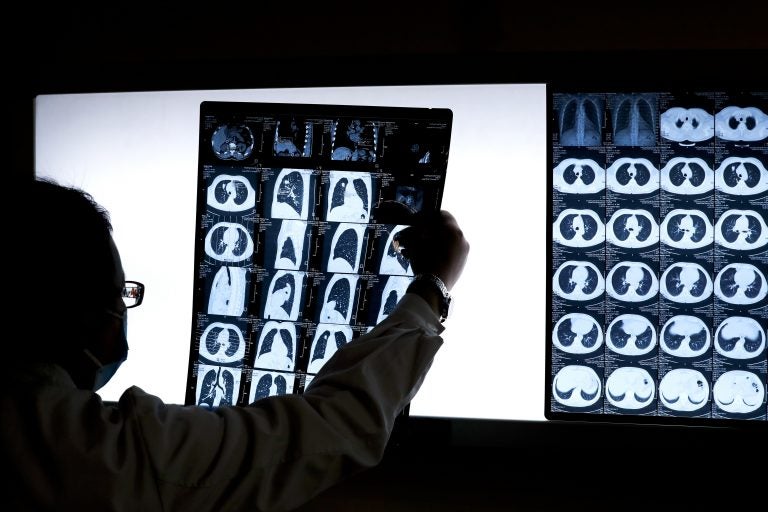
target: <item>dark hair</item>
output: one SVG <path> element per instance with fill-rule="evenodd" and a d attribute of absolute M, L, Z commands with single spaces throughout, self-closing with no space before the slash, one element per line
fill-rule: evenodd
<path fill-rule="evenodd" d="M 12 299 L 20 335 L 25 330 L 21 318 L 33 320 L 26 327 L 26 338 L 31 330 L 52 329 L 43 333 L 36 332 L 35 338 L 41 344 L 27 350 L 41 351 L 40 358 L 44 358 L 42 351 L 54 357 L 59 351 L 80 343 L 79 336 L 94 328 L 91 312 L 106 307 L 115 297 L 114 271 L 115 267 L 110 244 L 112 227 L 108 212 L 96 202 L 90 194 L 78 188 L 62 185 L 50 178 L 34 178 L 22 186 L 25 209 L 23 222 L 20 218 L 19 237 L 16 241 L 19 268 L 11 271 L 11 280 L 18 295 Z"/>

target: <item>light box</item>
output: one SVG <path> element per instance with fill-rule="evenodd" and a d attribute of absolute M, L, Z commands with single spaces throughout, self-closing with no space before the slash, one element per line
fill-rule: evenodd
<path fill-rule="evenodd" d="M 410 409 L 410 416 L 544 421 L 547 281 L 547 153 L 547 86 L 542 83 L 514 84 L 487 84 L 137 92 L 38 95 L 35 102 L 35 174 L 85 189 L 110 212 L 127 279 L 142 281 L 148 287 L 143 305 L 129 312 L 129 357 L 110 383 L 98 392 L 107 400 L 116 400 L 127 386 L 136 385 L 170 403 L 184 403 L 190 348 L 194 279 L 200 107 L 202 102 L 264 102 L 451 109 L 453 124 L 442 206 L 456 217 L 471 247 L 464 274 L 453 290 L 454 310 L 443 335 L 445 342 Z"/>

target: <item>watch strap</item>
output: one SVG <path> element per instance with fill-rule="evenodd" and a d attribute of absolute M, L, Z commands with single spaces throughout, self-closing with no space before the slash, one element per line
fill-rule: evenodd
<path fill-rule="evenodd" d="M 450 316 L 451 308 L 452 298 L 447 288 L 442 280 L 437 275 L 425 273 L 420 273 L 415 276 L 413 282 L 419 282 L 428 283 L 435 287 L 438 292 L 440 297 L 439 312 L 440 321 L 443 322 Z"/>

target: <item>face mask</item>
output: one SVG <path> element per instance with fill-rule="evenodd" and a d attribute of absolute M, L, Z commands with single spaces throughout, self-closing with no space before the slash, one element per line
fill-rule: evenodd
<path fill-rule="evenodd" d="M 127 311 L 120 315 L 108 310 L 111 315 L 121 319 L 122 325 L 122 340 L 123 348 L 121 352 L 121 357 L 116 361 L 106 364 L 104 364 L 87 349 L 84 350 L 85 355 L 96 365 L 97 369 L 92 390 L 97 391 L 109 382 L 123 362 L 127 359 L 128 346 L 127 341 Z"/>
<path fill-rule="evenodd" d="M 96 392 L 109 382 L 126 358 L 124 357 L 117 361 L 104 365 L 88 350 L 84 348 L 84 353 L 97 365 L 97 369 L 94 380 L 94 383 L 91 389 Z"/>

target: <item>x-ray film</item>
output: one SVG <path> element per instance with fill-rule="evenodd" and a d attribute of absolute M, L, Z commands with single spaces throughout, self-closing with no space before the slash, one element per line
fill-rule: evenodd
<path fill-rule="evenodd" d="M 353 331 L 350 326 L 341 324 L 331 324 L 321 323 L 317 325 L 312 341 L 310 351 L 310 359 L 307 371 L 310 374 L 316 374 L 328 359 L 340 348 L 349 342 L 353 336 Z"/>
<path fill-rule="evenodd" d="M 221 366 L 212 366 L 201 364 L 197 366 L 195 405 L 211 408 L 227 405 L 232 405 L 236 404 L 239 398 L 239 394 L 241 375 L 242 371 L 239 369 Z"/>
<path fill-rule="evenodd" d="M 370 331 L 393 312 L 414 276 L 409 260 L 392 247 L 397 232 L 409 227 L 380 207 L 383 202 L 397 201 L 415 212 L 439 212 L 442 201 L 453 118 L 449 109 L 220 102 L 202 102 L 200 110 L 194 299 L 186 403 L 210 407 L 249 404 L 269 396 L 302 393 L 337 349 Z M 592 228 L 600 216 L 584 211 L 584 222 Z"/>
<path fill-rule="evenodd" d="M 296 374 L 287 372 L 280 372 L 255 369 L 250 374 L 251 380 L 248 398 L 248 403 L 252 403 L 260 399 L 272 396 L 284 395 L 293 393 L 296 380 Z"/>
<path fill-rule="evenodd" d="M 768 421 L 768 118 L 768 91 L 583 91 L 549 88 L 548 286 L 545 415 L 548 419 L 706 425 L 755 424 Z"/>

